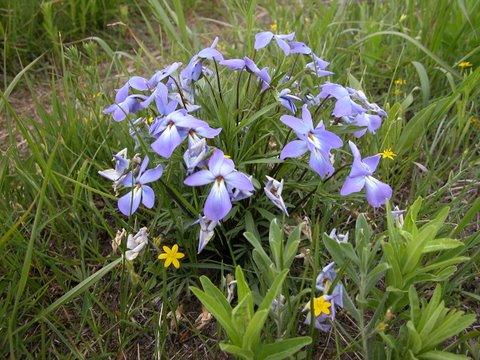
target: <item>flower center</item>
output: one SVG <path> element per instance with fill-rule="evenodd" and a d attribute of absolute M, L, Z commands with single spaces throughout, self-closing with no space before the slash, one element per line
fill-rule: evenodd
<path fill-rule="evenodd" d="M 309 141 L 313 144 L 316 149 L 320 148 L 320 143 L 317 137 L 311 132 L 309 132 L 307 136 Z"/>
<path fill-rule="evenodd" d="M 221 175 L 217 176 L 215 179 L 215 181 L 219 186 L 224 180 L 223 176 L 219 176 Z"/>

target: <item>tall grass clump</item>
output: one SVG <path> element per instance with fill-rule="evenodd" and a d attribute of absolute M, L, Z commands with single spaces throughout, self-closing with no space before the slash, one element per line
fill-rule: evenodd
<path fill-rule="evenodd" d="M 106 25 L 111 22 L 124 20 L 135 7 L 134 1 L 96 0 L 43 1 L 35 0 L 22 0 L 18 1 L 2 0 L 0 4 L 0 41 L 1 47 L 0 66 L 4 75 L 12 75 L 21 70 L 21 68 L 46 52 L 48 59 L 60 60 L 60 49 L 62 44 L 78 40 L 99 30 L 105 29 Z"/>

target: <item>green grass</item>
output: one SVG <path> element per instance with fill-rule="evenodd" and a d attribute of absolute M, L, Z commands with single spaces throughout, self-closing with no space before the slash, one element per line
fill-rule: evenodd
<path fill-rule="evenodd" d="M 101 114 L 104 107 L 112 101 L 113 91 L 126 77 L 128 68 L 143 76 L 173 60 L 188 61 L 189 56 L 219 34 L 226 57 L 237 57 L 251 53 L 254 34 L 276 22 L 279 32 L 293 31 L 329 62 L 339 83 L 361 84 L 370 96 L 390 113 L 377 137 L 359 141 L 366 154 L 390 148 L 397 154 L 395 160 L 382 162 L 379 175 L 395 188 L 394 202 L 403 208 L 420 196 L 425 198 L 420 218 L 432 218 L 444 203 L 451 207 L 444 233 L 464 240 L 462 255 L 471 256 L 444 285 L 448 306 L 479 313 L 477 277 L 480 265 L 478 223 L 479 219 L 480 113 L 478 101 L 480 97 L 480 1 L 408 1 L 304 3 L 302 7 L 276 1 L 248 2 L 229 0 L 216 3 L 196 4 L 193 11 L 181 1 L 167 2 L 152 0 L 135 8 L 136 19 L 125 19 L 127 28 L 136 41 L 135 50 L 119 48 L 115 40 L 97 38 L 65 48 L 48 46 L 59 60 L 48 71 L 50 94 L 48 104 L 36 101 L 37 81 L 46 77 L 26 71 L 21 76 L 22 85 L 30 91 L 36 115 L 11 107 L 11 91 L 3 92 L 0 106 L 7 135 L 0 160 L 0 251 L 0 354 L 5 358 L 81 358 L 143 357 L 181 358 L 186 355 L 205 359 L 205 351 L 218 352 L 218 335 L 212 325 L 204 331 L 195 330 L 193 322 L 202 309 L 187 287 L 198 284 L 198 275 L 207 273 L 215 284 L 234 269 L 232 260 L 218 254 L 235 253 L 250 280 L 256 279 L 249 259 L 250 245 L 241 235 L 248 224 L 223 228 L 224 238 L 214 239 L 219 251 L 196 257 L 196 233 L 180 209 L 171 206 L 167 190 L 159 187 L 160 199 L 154 211 L 143 211 L 136 217 L 120 217 L 108 184 L 96 174 L 110 162 L 111 154 L 126 146 L 126 129 Z M 140 261 L 122 266 L 110 244 L 118 228 L 134 229 L 147 224 L 153 234 L 170 243 L 179 242 L 189 258 L 178 272 L 169 271 L 167 280 L 155 256 L 159 240 L 152 242 Z M 314 239 L 334 227 L 349 230 L 353 225 L 349 217 L 366 210 L 362 201 L 349 201 L 341 215 L 322 203 L 322 196 L 333 196 L 317 191 L 301 215 L 311 218 Z M 449 346 L 478 360 L 478 329 L 475 339 L 465 335 Z M 182 304 L 188 321 L 175 328 L 165 316 Z M 26 46 L 14 36 L 3 52 L 8 62 Z M 339 356 L 348 347 L 339 336 L 332 335 L 328 352 Z M 307 175 L 305 182 L 296 188 L 294 201 L 311 192 L 314 175 Z M 322 267 L 328 254 L 323 247 L 316 247 L 314 270 Z M 367 216 L 382 230 L 383 217 L 370 210 Z M 81 35 L 89 28 L 77 14 L 72 14 Z M 268 229 L 268 218 L 254 218 L 262 234 Z M 40 30 L 38 22 L 28 33 L 31 41 Z M 464 69 L 457 66 L 462 61 L 470 61 L 474 66 Z M 8 29 L 18 31 L 18 23 L 9 20 Z M 18 146 L 18 133 L 26 142 L 26 148 Z M 276 63 L 263 52 L 260 61 Z M 53 15 L 51 29 L 62 26 Z M 326 340 L 316 341 L 321 354 Z M 43 52 L 40 48 L 23 66 Z M 396 79 L 405 79 L 406 85 L 395 85 Z M 226 109 L 211 109 L 212 117 Z M 104 13 L 99 9 L 94 18 L 101 19 Z M 186 348 L 178 344 L 187 335 Z M 288 166 L 278 174 L 288 176 Z M 432 289 L 424 286 L 423 291 L 430 295 Z M 15 79 L 12 87 L 21 85 Z"/>

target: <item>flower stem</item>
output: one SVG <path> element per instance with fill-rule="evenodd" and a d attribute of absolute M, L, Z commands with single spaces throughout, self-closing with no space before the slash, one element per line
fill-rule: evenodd
<path fill-rule="evenodd" d="M 242 71 L 239 71 L 239 75 L 237 80 L 236 89 L 236 125 L 237 127 L 239 122 L 239 118 L 240 112 L 239 114 L 240 108 L 240 83 L 241 81 Z"/>
<path fill-rule="evenodd" d="M 218 65 L 216 60 L 214 58 L 214 64 L 216 73 L 217 87 L 218 85 L 219 96 L 222 102 L 224 102 L 223 96 L 222 93 L 221 85 L 219 75 Z"/>

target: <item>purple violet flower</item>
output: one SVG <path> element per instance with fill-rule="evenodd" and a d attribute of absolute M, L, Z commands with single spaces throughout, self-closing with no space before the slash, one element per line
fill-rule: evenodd
<path fill-rule="evenodd" d="M 352 116 L 368 111 L 351 99 L 349 92 L 346 88 L 338 84 L 327 82 L 321 86 L 321 91 L 318 95 L 318 98 L 323 99 L 328 97 L 332 97 L 336 99 L 336 103 L 334 109 L 332 113 L 335 117 Z"/>
<path fill-rule="evenodd" d="M 190 61 L 186 67 L 182 71 L 180 75 L 182 79 L 183 79 L 188 83 L 192 81 L 197 81 L 201 78 L 204 73 L 203 60 L 213 60 L 219 62 L 223 60 L 223 56 L 216 48 L 218 41 L 218 37 L 216 37 L 213 42 L 210 46 L 202 50 L 192 57 Z"/>
<path fill-rule="evenodd" d="M 149 87 L 151 88 L 155 88 L 159 82 L 163 81 L 165 79 L 170 78 L 171 75 L 178 70 L 178 68 L 183 64 L 180 62 L 175 62 L 161 70 L 156 72 L 148 81 Z"/>
<path fill-rule="evenodd" d="M 336 271 L 335 270 L 335 263 L 331 262 L 323 268 L 321 272 L 318 275 L 316 281 L 316 288 L 320 291 L 324 291 L 322 292 L 328 291 L 328 282 L 331 284 L 335 279 L 337 275 Z"/>
<path fill-rule="evenodd" d="M 199 242 L 197 254 L 198 254 L 203 251 L 203 250 L 210 240 L 213 238 L 214 234 L 214 229 L 218 224 L 220 222 L 210 220 L 205 216 L 201 216 L 195 223 L 200 225 Z"/>
<path fill-rule="evenodd" d="M 300 98 L 296 96 L 292 95 L 290 89 L 284 89 L 279 92 L 278 97 L 279 95 L 279 101 L 283 107 L 284 106 L 287 109 L 294 114 L 296 113 L 297 108 L 295 104 L 295 101 L 301 101 L 301 98 Z"/>
<path fill-rule="evenodd" d="M 103 114 L 112 114 L 113 119 L 118 122 L 124 120 L 130 113 L 134 113 L 142 109 L 142 106 L 140 100 L 144 100 L 145 97 L 143 95 L 139 95 L 133 94 L 135 95 L 130 95 L 126 97 L 123 101 L 113 104 L 104 109 Z"/>
<path fill-rule="evenodd" d="M 187 168 L 187 174 L 189 175 L 194 172 L 195 168 L 203 166 L 210 150 L 209 146 L 206 144 L 206 140 L 204 138 L 200 139 L 196 142 L 190 143 L 190 135 L 189 138 L 189 147 L 185 152 L 183 156 L 185 164 Z"/>
<path fill-rule="evenodd" d="M 115 169 L 109 169 L 97 172 L 100 175 L 112 181 L 113 183 L 113 188 L 115 192 L 122 186 L 122 182 L 126 175 L 127 175 L 128 169 L 130 165 L 130 161 L 127 157 L 127 147 L 116 154 L 114 154 L 112 159 L 115 163 Z"/>
<path fill-rule="evenodd" d="M 314 130 L 312 121 L 311 114 L 306 105 L 302 106 L 302 119 L 297 118 L 289 115 L 283 115 L 280 120 L 294 131 L 299 139 L 290 142 L 281 150 L 280 159 L 291 158 L 298 158 L 310 150 L 310 157 L 309 164 L 312 169 L 323 178 L 327 177 L 333 174 L 334 170 L 330 157 L 330 153 L 331 149 L 342 147 L 342 140 L 335 134 L 326 130 L 321 120 Z"/>
<path fill-rule="evenodd" d="M 371 111 L 375 113 L 381 117 L 386 117 L 387 115 L 388 114 L 375 103 L 370 103 L 367 98 L 363 91 L 347 87 L 348 88 L 346 88 L 350 96 L 354 100 L 356 100 L 363 104 L 363 106 L 367 108 L 367 110 Z"/>
<path fill-rule="evenodd" d="M 178 147 L 188 135 L 191 132 L 198 134 L 203 137 L 208 138 L 212 138 L 216 136 L 220 133 L 221 129 L 213 129 L 204 121 L 196 118 L 189 114 L 184 109 L 180 109 L 173 112 L 162 118 L 157 118 L 150 128 L 150 133 L 157 138 L 151 145 L 152 149 L 157 153 L 165 158 L 169 158 L 172 154 L 176 147 Z"/>
<path fill-rule="evenodd" d="M 213 183 L 211 190 L 206 200 L 204 210 L 205 215 L 209 220 L 216 221 L 220 221 L 228 214 L 232 207 L 230 195 L 226 187 L 229 187 L 245 191 L 254 191 L 252 181 L 243 173 L 235 170 L 234 164 L 232 160 L 226 158 L 221 150 L 216 149 L 208 162 L 208 169 L 199 171 L 187 177 L 184 182 L 187 186 L 200 186 Z"/>
<path fill-rule="evenodd" d="M 261 32 L 256 34 L 255 38 L 255 42 L 254 46 L 255 50 L 258 50 L 265 47 L 274 39 L 279 47 L 281 48 L 285 55 L 289 55 L 290 51 L 290 47 L 288 43 L 289 41 L 293 41 L 295 34 L 294 32 L 289 34 L 277 35 L 269 31 L 264 31 L 266 32 Z"/>
<path fill-rule="evenodd" d="M 162 176 L 163 170 L 162 166 L 160 165 L 146 171 L 149 161 L 148 156 L 145 156 L 140 166 L 137 176 L 135 178 L 132 172 L 128 173 L 122 181 L 122 185 L 125 187 L 132 187 L 133 189 L 118 200 L 118 207 L 122 214 L 129 216 L 133 214 L 138 208 L 141 201 L 145 207 L 152 208 L 155 200 L 155 195 L 153 190 L 149 185 L 144 185 L 157 180 Z"/>
<path fill-rule="evenodd" d="M 318 77 L 328 76 L 334 74 L 333 72 L 326 70 L 326 69 L 330 63 L 322 59 L 314 54 L 312 54 L 313 56 L 313 61 L 307 64 L 306 68 L 311 71 Z"/>
<path fill-rule="evenodd" d="M 231 70 L 237 71 L 241 71 L 245 70 L 254 75 L 259 79 L 262 85 L 262 91 L 266 90 L 270 85 L 271 78 L 268 72 L 267 66 L 260 70 L 253 60 L 247 57 L 242 58 L 244 59 L 230 59 L 221 61 L 219 64 L 225 66 Z"/>
<path fill-rule="evenodd" d="M 312 53 L 312 51 L 305 43 L 297 41 L 291 41 L 293 42 L 289 42 L 290 50 L 290 54 L 301 54 L 308 55 Z"/>
<path fill-rule="evenodd" d="M 174 100 L 170 101 L 168 89 L 166 85 L 160 82 L 159 82 L 154 90 L 149 97 L 147 97 L 141 104 L 143 108 L 148 107 L 153 100 L 155 100 L 156 106 L 159 114 L 163 115 L 167 115 L 176 110 L 178 105 L 178 101 Z"/>
<path fill-rule="evenodd" d="M 113 155 L 113 159 L 111 160 L 115 162 L 115 169 L 109 169 L 98 172 L 100 175 L 114 182 L 118 181 L 121 178 L 126 174 L 129 166 L 130 162 L 127 157 L 127 147 Z"/>
<path fill-rule="evenodd" d="M 227 189 L 230 195 L 230 201 L 235 202 L 243 200 L 253 195 L 253 190 L 245 190 L 237 188 L 235 188 L 229 185 L 227 185 Z M 253 178 L 253 176 L 249 175 L 251 176 L 248 176 L 249 181 L 251 182 Z"/>
<path fill-rule="evenodd" d="M 365 158 L 362 161 L 361 155 L 357 147 L 353 142 L 349 141 L 349 145 L 351 149 L 354 158 L 351 170 L 342 187 L 340 194 L 344 196 L 361 191 L 365 186 L 367 200 L 371 206 L 376 207 L 382 206 L 385 202 L 391 198 L 392 194 L 392 190 L 390 186 L 376 179 L 372 176 L 378 165 L 381 156 L 379 154 Z"/>
<path fill-rule="evenodd" d="M 367 130 L 370 133 L 375 134 L 380 127 L 382 122 L 381 116 L 377 115 L 365 113 L 361 113 L 353 117 L 343 117 L 347 123 L 364 128 L 357 131 L 353 133 L 356 138 L 359 138 L 366 134 Z"/>

